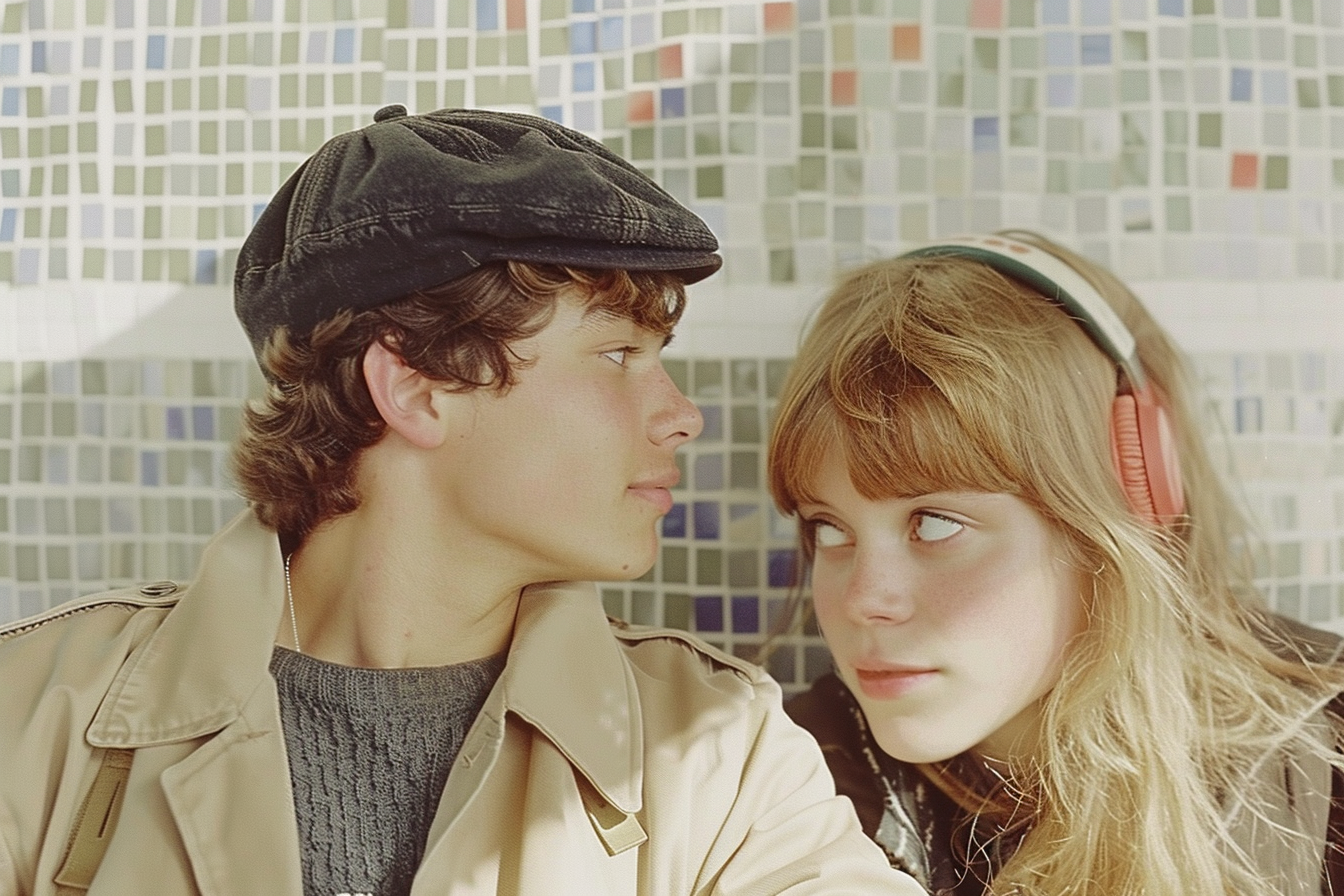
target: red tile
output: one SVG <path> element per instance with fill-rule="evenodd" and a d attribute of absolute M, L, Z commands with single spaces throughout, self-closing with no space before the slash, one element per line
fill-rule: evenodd
<path fill-rule="evenodd" d="M 895 25 L 892 29 L 892 59 L 896 61 L 921 61 L 921 26 L 917 24 L 912 25 Z"/>
<path fill-rule="evenodd" d="M 658 51 L 658 58 L 659 78 L 664 79 L 674 79 L 683 77 L 683 64 L 682 47 L 679 43 L 669 46 L 661 47 Z"/>
<path fill-rule="evenodd" d="M 833 72 L 831 76 L 831 102 L 838 106 L 851 106 L 856 104 L 857 94 L 857 76 L 855 70 Z"/>
<path fill-rule="evenodd" d="M 972 28 L 997 29 L 1002 28 L 1003 12 L 1003 0 L 973 0 L 970 15 L 970 24 Z"/>
<path fill-rule="evenodd" d="M 627 100 L 627 122 L 650 122 L 654 120 L 654 97 L 652 91 L 636 91 L 629 94 Z"/>
<path fill-rule="evenodd" d="M 1233 153 L 1231 167 L 1231 188 L 1248 188 L 1253 189 L 1258 186 L 1258 155 L 1251 153 Z"/>
<path fill-rule="evenodd" d="M 791 2 L 766 2 L 764 6 L 764 28 L 766 33 L 776 33 L 793 31 L 795 23 L 795 4 Z"/>

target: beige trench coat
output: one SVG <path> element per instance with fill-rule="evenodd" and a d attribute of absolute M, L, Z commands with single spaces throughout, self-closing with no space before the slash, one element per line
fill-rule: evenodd
<path fill-rule="evenodd" d="M 680 631 L 624 628 L 609 623 L 591 584 L 531 587 L 522 599 L 506 669 L 469 733 L 448 779 L 413 889 L 414 894 L 610 894 L 923 893 L 911 879 L 889 869 L 877 847 L 862 834 L 849 801 L 836 796 L 818 746 L 782 712 L 777 685 L 755 667 L 713 650 Z M 282 560 L 275 537 L 246 512 L 211 542 L 194 584 L 114 592 L 77 601 L 0 632 L 0 895 L 49 896 L 78 810 L 107 748 L 133 748 L 134 756 L 118 825 L 89 894 L 301 894 L 301 868 L 287 760 L 275 685 L 267 669 L 283 604 Z"/>

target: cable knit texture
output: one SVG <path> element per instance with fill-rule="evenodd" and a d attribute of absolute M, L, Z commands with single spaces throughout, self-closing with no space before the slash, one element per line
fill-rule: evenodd
<path fill-rule="evenodd" d="M 270 667 L 277 684 L 294 796 L 303 868 L 304 892 L 309 896 L 352 894 L 408 895 L 447 776 L 470 726 L 503 669 L 505 655 L 444 667 L 397 669 L 356 668 L 326 662 L 276 646 Z"/>

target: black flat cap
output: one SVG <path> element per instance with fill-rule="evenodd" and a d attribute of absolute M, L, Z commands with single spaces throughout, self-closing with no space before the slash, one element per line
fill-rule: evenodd
<path fill-rule="evenodd" d="M 667 271 L 690 284 L 715 272 L 721 265 L 716 238 L 703 221 L 629 163 L 591 138 L 544 118 L 523 114 L 457 109 L 408 116 L 403 106 L 380 109 L 373 124 L 331 139 L 295 171 L 264 210 L 240 250 L 234 285 L 236 312 L 256 352 L 281 324 L 302 335 L 343 308 L 370 308 L 455 279 L 490 261 L 513 260 L 604 269 Z"/>

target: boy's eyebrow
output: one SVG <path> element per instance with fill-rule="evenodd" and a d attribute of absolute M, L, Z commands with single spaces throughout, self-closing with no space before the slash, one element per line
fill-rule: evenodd
<path fill-rule="evenodd" d="M 640 324 L 632 317 L 622 314 L 600 305 L 594 305 L 585 309 L 581 317 L 579 327 L 584 328 L 591 326 L 599 326 L 604 323 L 613 322 L 617 323 L 624 322 L 630 323 L 638 329 L 657 334 L 657 330 L 652 330 Z M 663 337 L 661 348 L 666 348 L 673 340 L 675 334 L 674 330 L 669 330 Z"/>

